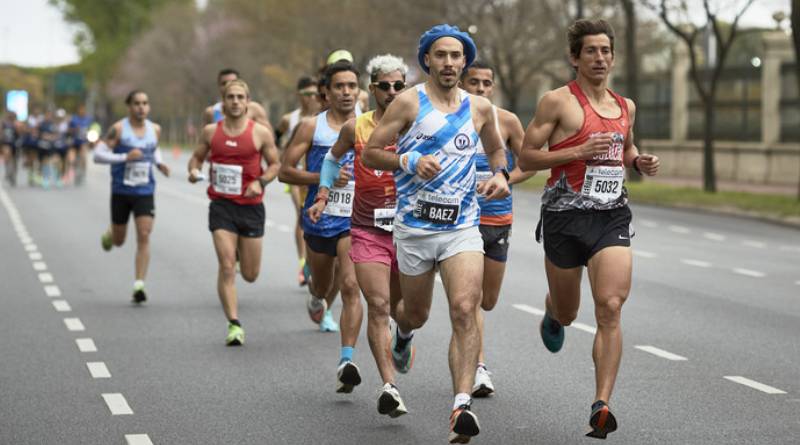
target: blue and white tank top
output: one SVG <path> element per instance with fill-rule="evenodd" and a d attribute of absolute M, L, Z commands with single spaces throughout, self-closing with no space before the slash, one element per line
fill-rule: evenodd
<path fill-rule="evenodd" d="M 119 142 L 113 149 L 114 153 L 127 153 L 136 148 L 142 151 L 143 157 L 135 161 L 111 164 L 112 188 L 112 194 L 147 196 L 155 193 L 155 181 L 152 168 L 155 161 L 155 154 L 158 144 L 158 140 L 154 125 L 150 120 L 145 120 L 145 133 L 143 137 L 138 137 L 131 126 L 128 117 L 122 120 L 122 130 Z"/>
<path fill-rule="evenodd" d="M 499 226 L 511 224 L 512 220 L 513 205 L 511 193 L 505 198 L 490 201 L 485 199 L 484 196 L 479 194 L 478 201 L 481 211 L 481 224 Z M 491 168 L 481 140 L 479 139 L 477 145 L 476 168 L 476 178 L 478 182 L 488 181 L 494 174 Z M 504 143 L 503 147 L 505 151 L 508 172 L 513 170 L 515 166 L 512 152 Z M 492 106 L 497 134 L 501 134 L 498 115 L 496 106 Z"/>
<path fill-rule="evenodd" d="M 399 169 L 393 172 L 397 188 L 398 206 L 394 224 L 413 233 L 423 234 L 432 231 L 444 231 L 472 227 L 479 224 L 480 212 L 476 196 L 475 164 L 479 137 L 472 120 L 469 95 L 466 91 L 460 90 L 461 104 L 456 112 L 448 114 L 435 109 L 425 91 L 424 84 L 416 85 L 419 103 L 418 115 L 408 132 L 400 138 L 397 144 L 397 153 L 402 154 L 413 151 L 436 157 L 442 169 L 436 176 L 427 180 Z"/>
<path fill-rule="evenodd" d="M 222 111 L 222 103 L 220 102 L 216 102 L 212 107 L 213 119 L 213 123 L 216 123 L 224 119 L 224 115 Z"/>
<path fill-rule="evenodd" d="M 351 181 L 347 186 L 340 188 L 335 187 L 330 190 L 328 203 L 321 217 L 317 223 L 313 223 L 306 212 L 313 204 L 319 189 L 319 184 L 308 185 L 308 193 L 304 205 L 302 215 L 302 227 L 305 233 L 323 237 L 332 237 L 350 229 L 355 182 Z M 316 124 L 311 146 L 306 156 L 306 171 L 320 173 L 325 156 L 338 139 L 339 132 L 329 127 L 327 120 L 327 110 L 317 115 Z M 350 150 L 339 160 L 343 168 L 348 168 L 352 172 L 354 157 L 354 151 Z"/>

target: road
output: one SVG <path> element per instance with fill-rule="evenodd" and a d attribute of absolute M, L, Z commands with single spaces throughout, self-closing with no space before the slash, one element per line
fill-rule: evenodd
<path fill-rule="evenodd" d="M 107 254 L 100 249 L 99 236 L 109 223 L 109 182 L 107 168 L 92 166 L 85 187 L 45 190 L 26 187 L 0 189 L 0 281 L 0 335 L 0 444 L 445 444 L 452 397 L 446 355 L 450 332 L 442 286 L 437 283 L 431 320 L 415 337 L 418 353 L 413 371 L 397 380 L 410 414 L 395 420 L 378 415 L 375 408 L 379 379 L 362 330 L 355 356 L 365 381 L 352 395 L 335 394 L 335 374 L 339 351 L 339 335 L 318 333 L 304 311 L 305 289 L 296 286 L 296 259 L 291 235 L 294 212 L 280 185 L 271 185 L 265 199 L 268 218 L 261 276 L 254 285 L 238 280 L 241 319 L 248 335 L 243 348 L 224 347 L 226 324 L 215 291 L 216 262 L 207 225 L 207 201 L 203 187 L 185 182 L 185 157 L 173 160 L 173 178 L 158 178 L 151 265 L 147 283 L 150 300 L 140 308 L 129 303 L 135 245 L 132 231 L 126 245 Z M 800 231 L 746 219 L 634 205 L 634 280 L 631 295 L 623 310 L 624 355 L 612 405 L 621 427 L 608 441 L 621 444 L 787 444 L 800 442 Z M 595 322 L 586 279 L 583 305 L 560 354 L 547 353 L 539 338 L 538 327 L 546 289 L 542 248 L 532 239 L 540 208 L 537 194 L 516 191 L 515 226 L 505 284 L 497 308 L 487 316 L 487 363 L 498 391 L 494 397 L 474 402 L 483 429 L 473 444 L 592 443 L 583 436 L 594 388 L 591 348 Z"/>

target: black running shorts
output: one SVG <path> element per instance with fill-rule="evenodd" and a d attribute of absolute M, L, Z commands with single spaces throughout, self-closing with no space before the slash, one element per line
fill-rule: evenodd
<path fill-rule="evenodd" d="M 484 255 L 493 260 L 505 263 L 507 260 L 509 245 L 509 240 L 511 233 L 511 225 L 498 226 L 484 225 L 479 226 L 483 241 Z"/>
<path fill-rule="evenodd" d="M 331 237 L 325 237 L 304 233 L 304 239 L 308 247 L 314 252 L 334 257 L 337 257 L 337 250 L 338 240 L 350 236 L 350 230 L 346 230 Z"/>
<path fill-rule="evenodd" d="M 226 199 L 217 199 L 211 201 L 209 207 L 209 230 L 213 232 L 220 229 L 235 233 L 242 237 L 257 238 L 263 237 L 265 221 L 265 211 L 263 203 L 248 205 L 241 205 Z"/>
<path fill-rule="evenodd" d="M 537 231 L 537 240 L 543 240 L 546 257 L 557 267 L 567 269 L 586 265 L 591 257 L 602 249 L 612 246 L 621 246 L 630 247 L 630 239 L 633 235 L 631 224 L 632 215 L 627 205 L 622 207 L 610 210 L 572 210 L 555 212 L 543 210 Z"/>
<path fill-rule="evenodd" d="M 111 214 L 112 224 L 121 225 L 127 224 L 131 211 L 135 217 L 146 216 L 155 217 L 154 195 L 133 195 L 111 194 Z"/>

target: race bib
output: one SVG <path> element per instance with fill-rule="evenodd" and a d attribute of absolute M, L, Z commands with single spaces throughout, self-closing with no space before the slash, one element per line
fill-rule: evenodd
<path fill-rule="evenodd" d="M 455 196 L 438 194 L 429 192 L 421 191 L 418 195 L 415 207 L 413 212 L 413 216 L 421 220 L 436 224 L 453 225 L 457 222 L 460 210 L 460 198 Z"/>
<path fill-rule="evenodd" d="M 150 179 L 151 163 L 149 162 L 127 162 L 125 165 L 125 169 L 123 183 L 126 186 L 135 187 L 148 184 Z"/>
<path fill-rule="evenodd" d="M 602 203 L 607 203 L 616 200 L 621 196 L 624 176 L 624 168 L 620 166 L 587 166 L 582 190 L 582 194 Z"/>
<path fill-rule="evenodd" d="M 242 195 L 242 175 L 243 167 L 239 165 L 231 165 L 212 163 L 212 183 L 214 191 L 218 193 L 230 195 Z"/>
<path fill-rule="evenodd" d="M 396 214 L 396 208 L 375 208 L 374 211 L 374 226 L 382 229 L 389 232 L 393 231 L 393 224 L 394 218 Z"/>
<path fill-rule="evenodd" d="M 353 202 L 355 181 L 350 181 L 345 187 L 339 188 L 335 187 L 330 189 L 329 192 L 328 202 L 323 212 L 323 213 L 331 216 L 344 217 L 350 217 L 352 213 L 352 208 Z"/>

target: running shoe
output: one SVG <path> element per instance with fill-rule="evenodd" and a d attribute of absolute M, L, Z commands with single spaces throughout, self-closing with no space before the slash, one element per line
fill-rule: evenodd
<path fill-rule="evenodd" d="M 113 245 L 111 234 L 108 232 L 104 232 L 101 237 L 101 246 L 104 251 L 109 251 L 112 249 Z"/>
<path fill-rule="evenodd" d="M 320 332 L 339 332 L 339 325 L 334 321 L 332 313 L 330 310 L 324 311 L 324 315 L 320 323 Z"/>
<path fill-rule="evenodd" d="M 244 344 L 245 335 L 244 331 L 242 327 L 229 322 L 228 327 L 228 333 L 225 341 L 227 346 L 240 346 Z"/>
<path fill-rule="evenodd" d="M 362 380 L 360 375 L 359 368 L 351 361 L 347 360 L 340 364 L 337 370 L 337 382 L 336 393 L 344 393 L 348 394 L 353 392 L 354 387 L 359 385 Z"/>
<path fill-rule="evenodd" d="M 408 412 L 401 398 L 398 390 L 396 386 L 387 382 L 380 391 L 377 403 L 378 414 L 387 415 L 392 418 L 396 418 L 408 413 Z"/>
<path fill-rule="evenodd" d="M 415 354 L 415 348 L 412 343 L 413 337 L 406 339 L 401 339 L 398 334 L 398 328 L 396 328 L 395 333 L 392 337 L 391 351 L 392 357 L 392 361 L 396 370 L 400 373 L 405 374 L 412 368 Z"/>
<path fill-rule="evenodd" d="M 550 316 L 546 311 L 540 324 L 540 331 L 542 340 L 546 348 L 551 352 L 556 353 L 562 348 L 564 341 L 564 327 L 557 321 Z"/>
<path fill-rule="evenodd" d="M 141 304 L 147 300 L 146 294 L 144 290 L 144 285 L 140 283 L 134 283 L 134 290 L 132 298 L 132 301 L 137 304 Z"/>
<path fill-rule="evenodd" d="M 494 393 L 494 387 L 490 377 L 491 373 L 483 366 L 477 366 L 474 383 L 472 390 L 472 396 L 478 398 L 484 398 Z"/>
<path fill-rule="evenodd" d="M 605 439 L 609 433 L 616 431 L 617 427 L 617 422 L 614 416 L 610 411 L 608 405 L 603 400 L 597 400 L 592 406 L 592 410 L 589 425 L 590 429 L 586 436 L 594 438 Z"/>
<path fill-rule="evenodd" d="M 456 409 L 454 409 L 450 417 L 450 424 L 449 443 L 459 443 L 464 444 L 469 443 L 471 438 L 479 434 L 480 428 L 477 417 L 471 410 L 471 399 L 468 403 L 461 405 Z"/>
<path fill-rule="evenodd" d="M 318 324 L 320 323 L 327 308 L 326 301 L 323 299 L 316 298 L 314 295 L 309 294 L 307 301 L 307 308 L 309 316 L 313 322 Z"/>

